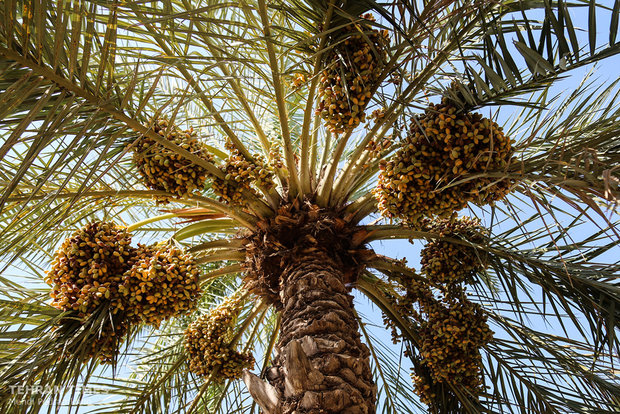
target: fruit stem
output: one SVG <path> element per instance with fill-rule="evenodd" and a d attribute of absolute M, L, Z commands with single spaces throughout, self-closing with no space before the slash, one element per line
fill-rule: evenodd
<path fill-rule="evenodd" d="M 162 220 L 169 219 L 177 217 L 176 213 L 166 213 L 168 214 L 164 214 L 148 218 L 144 220 L 135 223 L 130 226 L 127 227 L 127 231 L 131 232 L 147 224 Z"/>

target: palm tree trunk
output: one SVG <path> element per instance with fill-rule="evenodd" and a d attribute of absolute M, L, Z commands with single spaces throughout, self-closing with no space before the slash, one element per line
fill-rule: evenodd
<path fill-rule="evenodd" d="M 372 379 L 369 349 L 361 342 L 358 330 L 359 326 L 353 312 L 352 296 L 348 294 L 343 279 L 343 272 L 326 253 L 318 251 L 306 251 L 299 261 L 291 264 L 284 270 L 280 280 L 280 296 L 282 304 L 280 339 L 277 344 L 277 355 L 267 377 L 272 386 L 247 373 L 245 379 L 252 395 L 266 414 L 320 413 L 375 414 L 376 387 Z"/>

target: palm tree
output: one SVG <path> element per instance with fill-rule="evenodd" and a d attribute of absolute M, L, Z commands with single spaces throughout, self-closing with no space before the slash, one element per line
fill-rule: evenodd
<path fill-rule="evenodd" d="M 557 83 L 574 72 L 620 53 L 617 38 L 620 2 L 571 1 L 398 1 L 392 2 L 316 0 L 272 1 L 6 1 L 0 9 L 1 258 L 0 295 L 0 402 L 6 413 L 53 412 L 63 405 L 73 413 L 91 403 L 96 413 L 241 412 L 286 413 L 519 412 L 526 413 L 619 412 L 618 372 L 620 287 L 617 283 L 620 107 L 617 83 L 585 80 L 569 91 L 557 91 Z M 376 241 L 396 239 L 423 244 L 420 273 L 393 257 L 376 252 Z M 394 336 L 395 348 L 376 337 L 373 317 L 354 308 L 352 292 L 368 298 Z M 117 399 L 85 398 L 86 383 Z M 413 382 L 402 377 L 411 367 Z"/>

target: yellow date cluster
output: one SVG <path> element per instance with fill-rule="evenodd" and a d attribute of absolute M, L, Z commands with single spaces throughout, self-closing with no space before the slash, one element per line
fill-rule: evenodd
<path fill-rule="evenodd" d="M 100 305 L 105 302 L 111 302 L 114 314 L 123 307 L 118 291 L 118 287 L 122 281 L 123 274 L 129 267 L 135 249 L 131 245 L 131 234 L 123 228 L 109 223 L 95 222 L 89 224 L 75 232 L 63 242 L 53 258 L 51 269 L 47 273 L 45 281 L 52 286 L 51 294 L 52 306 L 65 311 L 77 311 L 81 317 L 89 315 Z"/>
<path fill-rule="evenodd" d="M 449 382 L 458 387 L 470 395 L 477 396 L 484 390 L 482 378 L 482 358 L 479 350 L 488 343 L 492 338 L 493 333 L 487 325 L 485 316 L 480 305 L 473 303 L 464 297 L 459 300 L 453 298 L 447 301 L 437 301 L 429 307 L 426 320 L 421 323 L 420 335 L 422 339 L 420 354 L 422 358 L 422 363 L 428 367 L 428 372 L 433 383 L 443 383 Z M 423 399 L 432 401 L 432 397 L 424 393 L 435 388 L 433 384 L 428 384 L 429 376 L 425 375 L 413 375 L 416 390 Z"/>
<path fill-rule="evenodd" d="M 125 228 L 107 222 L 93 222 L 76 231 L 64 241 L 56 252 L 50 269 L 44 279 L 51 287 L 52 306 L 65 311 L 73 311 L 82 325 L 88 329 L 93 322 L 90 317 L 95 313 L 104 317 L 93 329 L 92 347 L 88 356 L 97 355 L 102 362 L 112 362 L 130 325 L 142 323 L 158 325 L 163 319 L 185 313 L 194 308 L 200 294 L 199 271 L 192 257 L 176 246 L 141 246 L 137 248 L 131 247 L 131 235 Z M 71 318 L 64 322 L 65 327 L 77 318 Z"/>
<path fill-rule="evenodd" d="M 199 270 L 193 258 L 177 246 L 166 245 L 162 246 L 140 246 L 134 258 L 132 267 L 125 273 L 123 283 L 119 289 L 125 300 L 127 315 L 131 320 L 157 326 L 164 320 L 173 316 L 187 313 L 195 309 L 197 301 L 200 295 Z"/>
<path fill-rule="evenodd" d="M 365 109 L 380 79 L 387 56 L 386 52 L 390 42 L 387 31 L 375 30 L 366 22 L 351 24 L 344 29 L 344 40 L 335 37 L 334 44 L 326 58 L 326 66 L 321 74 L 318 93 L 319 103 L 316 111 L 326 122 L 326 126 L 332 133 L 339 134 L 353 129 L 365 120 Z M 374 21 L 373 16 L 369 14 L 362 16 L 366 21 Z"/>
<path fill-rule="evenodd" d="M 212 177 L 212 188 L 215 194 L 224 202 L 231 204 L 243 206 L 247 203 L 247 196 L 243 194 L 246 191 L 256 194 L 256 188 L 260 187 L 265 189 L 269 189 L 273 187 L 274 169 L 258 154 L 254 154 L 254 162 L 249 161 L 235 148 L 231 144 L 227 144 L 227 148 L 231 154 L 219 168 L 225 174 L 224 179 L 216 177 Z"/>
<path fill-rule="evenodd" d="M 421 401 L 429 405 L 432 412 L 458 412 L 459 400 L 451 390 L 455 387 L 475 399 L 484 391 L 481 350 L 492 338 L 493 334 L 487 323 L 487 318 L 481 306 L 469 300 L 463 285 L 474 281 L 474 274 L 485 267 L 485 254 L 468 243 L 482 244 L 489 232 L 481 227 L 479 220 L 466 217 L 460 218 L 453 217 L 449 219 L 425 219 L 422 223 L 422 228 L 439 236 L 426 244 L 421 253 L 422 275 L 417 276 L 412 272 L 404 272 L 398 281 L 404 294 L 393 295 L 388 298 L 396 310 L 415 324 L 419 339 L 416 354 L 410 346 L 404 353 L 414 361 L 413 375 L 414 389 Z M 398 342 L 403 336 L 394 322 L 384 316 L 385 325 L 391 329 L 394 342 Z M 451 398 L 439 399 L 440 394 Z M 449 403 L 450 409 L 443 405 Z M 453 408 L 458 411 L 449 411 Z"/>
<path fill-rule="evenodd" d="M 412 225 L 418 225 L 423 217 L 444 217 L 465 207 L 470 202 L 480 205 L 492 203 L 505 197 L 512 184 L 510 180 L 493 175 L 474 176 L 478 174 L 505 172 L 512 159 L 513 150 L 511 141 L 496 123 L 478 113 L 460 112 L 445 97 L 440 105 L 430 105 L 423 116 L 413 119 L 407 137 L 391 159 L 381 161 L 378 184 L 374 191 L 380 210 L 385 217 L 398 217 Z"/>
<path fill-rule="evenodd" d="M 482 243 L 488 232 L 480 226 L 480 220 L 463 217 L 458 219 L 441 219 L 433 220 L 427 230 L 437 234 L 441 238 L 451 238 L 455 241 L 436 239 L 429 241 L 421 251 L 421 258 L 422 270 L 430 282 L 439 285 L 446 285 L 459 284 L 465 282 L 472 282 L 473 275 L 485 267 L 486 253 L 467 244 L 472 243 Z"/>
<path fill-rule="evenodd" d="M 149 137 L 144 137 L 139 139 L 134 148 L 133 159 L 145 185 L 154 190 L 164 191 L 173 194 L 175 198 L 184 198 L 203 188 L 207 177 L 206 169 Z M 167 119 L 158 119 L 153 126 L 154 132 L 164 137 L 170 142 L 203 159 L 209 161 L 213 159 L 205 144 L 198 140 L 192 129 L 183 131 L 176 127 L 170 125 Z M 158 202 L 168 202 L 170 197 L 164 196 L 156 196 Z"/>
<path fill-rule="evenodd" d="M 243 369 L 253 367 L 255 361 L 251 353 L 242 353 L 236 350 L 235 338 L 233 329 L 243 305 L 238 296 L 233 296 L 228 298 L 218 306 L 189 325 L 185 333 L 185 348 L 189 358 L 190 371 L 199 376 L 208 376 L 212 373 L 217 373 L 217 379 L 231 379 L 240 378 Z"/>

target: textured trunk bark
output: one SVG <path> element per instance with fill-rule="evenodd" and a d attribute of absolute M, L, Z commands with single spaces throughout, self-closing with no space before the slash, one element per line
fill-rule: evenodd
<path fill-rule="evenodd" d="M 266 414 L 320 413 L 375 414 L 376 386 L 373 382 L 368 349 L 361 341 L 358 331 L 359 326 L 353 312 L 352 296 L 347 292 L 342 271 L 328 255 L 319 251 L 309 251 L 296 263 L 292 263 L 284 270 L 280 280 L 280 297 L 283 304 L 280 336 L 277 346 L 278 353 L 267 376 L 271 386 L 247 372 L 244 379 L 251 393 Z"/>

